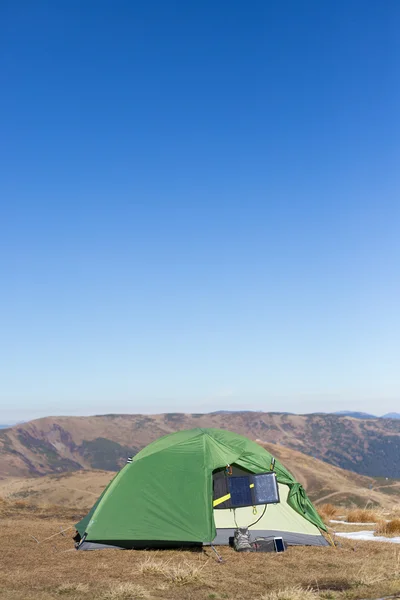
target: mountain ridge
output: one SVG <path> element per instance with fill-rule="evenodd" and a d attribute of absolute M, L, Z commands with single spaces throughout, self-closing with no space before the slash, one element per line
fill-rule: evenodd
<path fill-rule="evenodd" d="M 336 466 L 368 476 L 400 478 L 400 419 L 356 419 L 351 417 L 328 414 L 299 415 L 242 411 L 227 413 L 166 413 L 158 415 L 129 414 L 123 415 L 114 414 L 85 417 L 47 417 L 24 423 L 0 431 L 0 476 L 34 476 L 86 469 L 118 470 L 127 458 L 158 437 L 183 429 L 214 427 L 231 430 L 255 440 L 283 445 Z"/>
<path fill-rule="evenodd" d="M 375 415 L 368 413 L 357 411 L 344 410 L 342 411 L 337 411 L 330 414 L 334 414 L 340 416 L 347 416 L 360 419 L 372 419 L 385 418 L 383 417 L 379 417 Z"/>

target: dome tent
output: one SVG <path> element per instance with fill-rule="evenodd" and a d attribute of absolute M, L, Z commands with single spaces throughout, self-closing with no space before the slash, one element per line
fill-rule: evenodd
<path fill-rule="evenodd" d="M 108 485 L 91 510 L 75 527 L 82 538 L 77 548 L 83 550 L 107 547 L 130 548 L 147 548 L 218 544 L 228 544 L 237 526 L 249 528 L 252 537 L 281 536 L 287 544 L 306 545 L 328 545 L 322 533 L 326 528 L 302 487 L 284 467 L 259 445 L 243 436 L 225 430 L 196 428 L 167 435 L 148 445 L 126 464 Z M 238 508 L 225 508 L 229 495 L 219 499 L 216 491 L 218 478 L 227 472 L 226 466 L 231 466 L 227 475 L 258 474 L 275 471 L 280 499 L 279 503 L 266 506 L 245 506 Z"/>

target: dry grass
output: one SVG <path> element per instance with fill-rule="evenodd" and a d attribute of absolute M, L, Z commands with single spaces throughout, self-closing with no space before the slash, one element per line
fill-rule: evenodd
<path fill-rule="evenodd" d="M 388 514 L 388 518 L 393 519 L 400 519 L 400 506 L 396 506 L 392 508 L 392 509 Z"/>
<path fill-rule="evenodd" d="M 127 582 L 116 584 L 110 587 L 110 589 L 101 596 L 101 600 L 128 600 L 145 599 L 150 598 L 150 593 L 142 586 L 138 584 Z"/>
<path fill-rule="evenodd" d="M 151 598 L 150 592 L 145 588 L 138 584 L 130 582 L 124 582 L 120 583 L 111 583 L 108 588 L 99 593 L 96 593 L 96 600 L 138 600 Z M 93 597 L 93 588 L 89 584 L 79 583 L 64 583 L 57 587 L 55 591 L 59 596 L 66 596 L 68 599 L 77 597 L 81 598 L 86 595 L 87 600 Z"/>
<path fill-rule="evenodd" d="M 327 521 L 337 516 L 339 512 L 338 508 L 332 504 L 330 503 L 326 503 L 319 506 L 318 507 L 318 512 L 321 517 L 324 521 Z"/>
<path fill-rule="evenodd" d="M 0 518 L 27 517 L 31 516 L 37 519 L 57 519 L 78 521 L 88 512 L 84 509 L 66 506 L 48 504 L 36 505 L 24 500 L 11 501 L 0 497 Z"/>
<path fill-rule="evenodd" d="M 358 575 L 358 579 L 357 583 L 361 586 L 366 586 L 368 587 L 373 585 L 380 584 L 385 581 L 386 574 L 384 566 L 380 565 L 373 571 L 367 566 L 363 565 L 360 569 Z"/>
<path fill-rule="evenodd" d="M 379 519 L 379 515 L 375 511 L 366 509 L 355 509 L 350 511 L 347 515 L 347 521 L 350 523 L 376 523 Z"/>
<path fill-rule="evenodd" d="M 183 585 L 196 582 L 206 583 L 202 574 L 203 570 L 207 563 L 197 564 L 186 560 L 179 564 L 171 564 L 171 560 L 157 560 L 150 556 L 148 556 L 139 566 L 139 572 L 142 574 L 149 573 L 154 574 L 158 574 L 165 578 L 168 582 Z"/>
<path fill-rule="evenodd" d="M 320 598 L 320 594 L 309 588 L 305 589 L 300 586 L 295 586 L 293 587 L 288 587 L 281 590 L 275 591 L 270 592 L 261 596 L 260 600 L 315 600 Z"/>
<path fill-rule="evenodd" d="M 46 503 L 73 507 L 77 506 L 90 508 L 99 496 L 115 473 L 111 472 L 94 470 L 83 470 L 74 472 L 61 473 L 38 477 L 0 479 L 0 496 L 8 500 L 26 500 L 32 504 L 39 505 Z"/>
<path fill-rule="evenodd" d="M 12 516 L 3 517 L 0 532 L 0 600 L 93 600 L 133 600 L 141 598 L 172 600 L 242 600 L 249 598 L 253 600 L 358 600 L 362 598 L 377 598 L 400 591 L 400 548 L 394 544 L 358 542 L 342 539 L 340 548 L 324 547 L 293 547 L 280 554 L 266 553 L 244 554 L 236 553 L 229 547 L 219 548 L 224 563 L 217 563 L 210 548 L 204 553 L 184 551 L 128 551 L 106 550 L 94 552 L 78 552 L 73 549 L 73 542 L 69 533 L 65 537 L 60 535 L 38 544 L 30 536 L 44 540 L 58 531 L 72 525 L 73 521 L 56 516 L 43 518 L 42 509 L 38 515 L 23 507 L 19 515 L 16 508 L 6 506 L 6 512 Z M 63 511 L 52 508 L 52 514 L 62 515 Z"/>
<path fill-rule="evenodd" d="M 400 536 L 400 518 L 399 518 L 388 521 L 389 522 L 383 521 L 378 522 L 377 526 L 375 529 L 375 535 L 381 535 L 389 537 Z"/>
<path fill-rule="evenodd" d="M 86 583 L 63 583 L 56 588 L 56 592 L 61 595 L 63 594 L 80 593 L 86 593 L 90 591 L 90 586 Z"/>

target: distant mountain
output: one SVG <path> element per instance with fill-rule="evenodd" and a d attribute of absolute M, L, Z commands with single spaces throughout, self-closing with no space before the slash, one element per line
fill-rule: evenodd
<path fill-rule="evenodd" d="M 5 429 L 11 427 L 11 425 L 0 424 L 0 429 Z"/>
<path fill-rule="evenodd" d="M 85 469 L 118 470 L 128 458 L 152 441 L 166 434 L 184 429 L 213 427 L 230 430 L 265 443 L 277 443 L 342 468 L 361 474 L 376 477 L 400 478 L 400 419 L 358 418 L 332 414 L 297 415 L 243 411 L 219 414 L 185 413 L 170 413 L 158 415 L 116 414 L 85 417 L 48 417 L 16 425 L 9 429 L 0 430 L 0 476 L 33 476 Z"/>
<path fill-rule="evenodd" d="M 379 419 L 377 418 L 386 419 L 400 419 L 400 413 L 393 412 L 385 414 L 380 417 L 368 413 L 356 411 L 337 411 L 331 414 L 341 416 L 345 416 L 360 419 Z M 324 414 L 323 412 L 319 414 Z"/>
<path fill-rule="evenodd" d="M 360 419 L 377 419 L 378 417 L 374 415 L 368 413 L 355 411 L 338 411 L 330 414 L 340 415 L 341 416 L 345 416 Z"/>

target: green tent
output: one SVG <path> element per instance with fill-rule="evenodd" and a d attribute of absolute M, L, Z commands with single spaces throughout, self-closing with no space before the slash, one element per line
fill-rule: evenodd
<path fill-rule="evenodd" d="M 322 533 L 326 528 L 302 487 L 285 468 L 258 444 L 240 435 L 225 430 L 196 428 L 167 435 L 148 445 L 126 464 L 109 484 L 91 510 L 76 526 L 81 538 L 78 548 L 83 550 L 106 547 L 139 548 L 185 546 L 207 544 L 228 544 L 237 526 L 248 527 L 253 538 L 280 536 L 289 544 L 327 545 Z M 267 473 L 275 472 L 279 491 L 279 502 L 272 504 L 231 508 L 229 494 L 220 493 L 228 477 Z"/>

